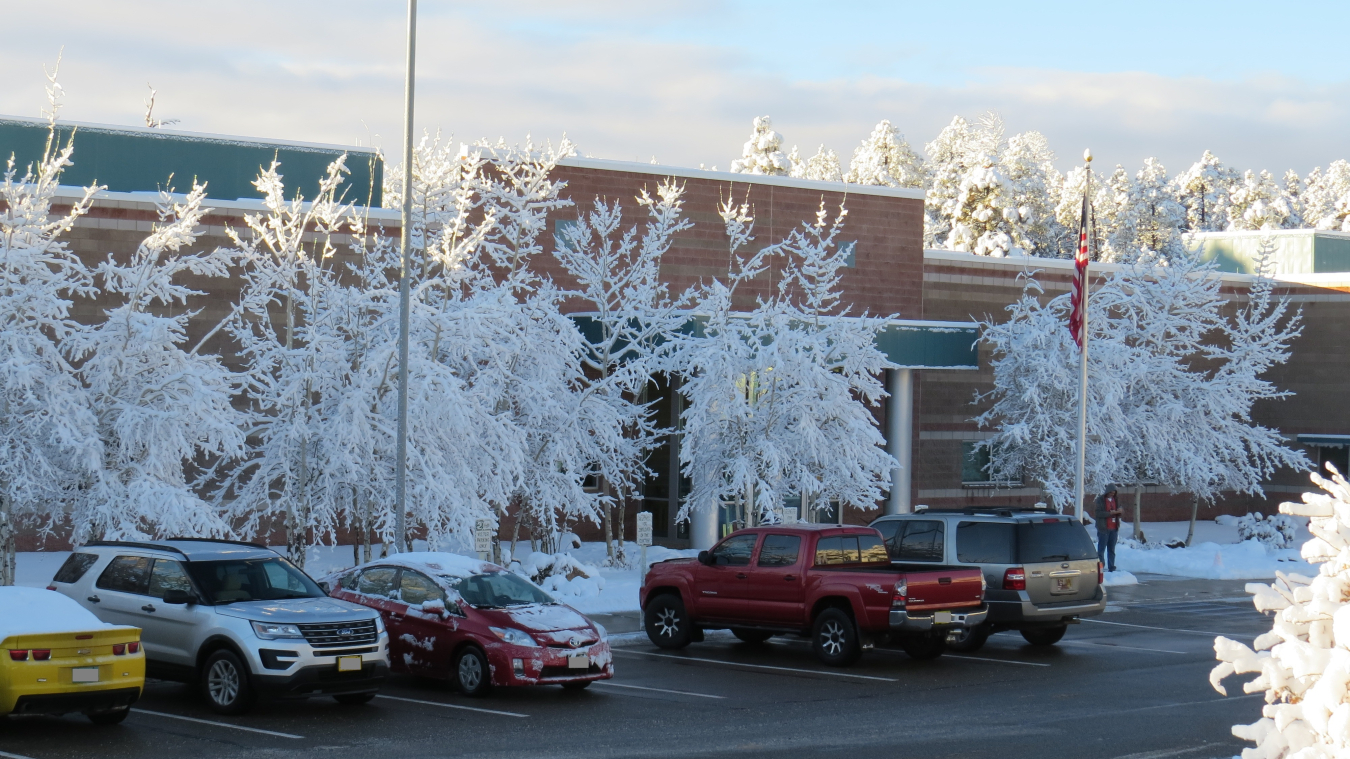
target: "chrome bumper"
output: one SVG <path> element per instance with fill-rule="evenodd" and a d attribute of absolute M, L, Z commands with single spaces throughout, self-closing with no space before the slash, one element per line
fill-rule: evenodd
<path fill-rule="evenodd" d="M 988 613 L 988 607 L 983 605 L 976 609 L 947 612 L 943 611 L 911 613 L 904 609 L 891 609 L 889 616 L 889 627 L 893 632 L 928 632 L 938 630 L 954 630 L 978 626 L 986 620 Z"/>

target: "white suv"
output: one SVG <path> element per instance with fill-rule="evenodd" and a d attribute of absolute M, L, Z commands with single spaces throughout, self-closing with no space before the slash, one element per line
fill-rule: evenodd
<path fill-rule="evenodd" d="M 78 601 L 104 622 L 141 627 L 149 677 L 197 683 L 212 710 L 231 715 L 246 711 L 260 694 L 287 699 L 329 694 L 343 704 L 369 702 L 389 672 L 388 637 L 379 614 L 369 608 L 332 598 L 302 571 L 270 549 L 257 544 L 201 539 L 171 539 L 147 542 L 91 542 L 71 554 L 48 587 Z"/>

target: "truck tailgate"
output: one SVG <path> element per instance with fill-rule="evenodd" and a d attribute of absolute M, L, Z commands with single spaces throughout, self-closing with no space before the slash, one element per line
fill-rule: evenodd
<path fill-rule="evenodd" d="M 982 574 L 979 569 L 952 568 L 934 571 L 904 572 L 908 587 L 906 607 L 911 611 L 932 609 L 937 610 L 980 606 L 983 601 Z"/>

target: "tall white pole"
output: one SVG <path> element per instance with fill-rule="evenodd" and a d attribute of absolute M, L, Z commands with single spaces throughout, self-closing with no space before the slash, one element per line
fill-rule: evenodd
<path fill-rule="evenodd" d="M 416 0 L 408 0 L 407 52 L 405 90 L 405 116 L 400 247 L 400 295 L 398 405 L 398 415 L 396 453 L 396 511 L 394 552 L 404 551 L 407 536 L 406 517 L 406 473 L 408 369 L 410 305 L 410 257 L 409 250 L 410 244 L 412 205 L 414 85 L 415 74 Z"/>
<path fill-rule="evenodd" d="M 1092 232 L 1090 228 L 1092 216 L 1090 212 L 1091 152 L 1085 150 L 1086 175 L 1084 193 L 1087 200 L 1087 210 L 1083 225 L 1087 235 L 1088 257 L 1084 270 L 1081 299 L 1081 313 L 1082 347 L 1080 353 L 1079 411 L 1077 454 L 1077 472 L 1075 480 L 1075 506 L 1077 519 L 1081 522 L 1083 517 L 1083 505 L 1085 497 L 1085 468 L 1089 341 L 1088 316 L 1088 305 L 1090 285 L 1090 241 Z"/>
<path fill-rule="evenodd" d="M 911 493 L 913 414 L 913 370 L 908 368 L 887 370 L 887 390 L 890 396 L 887 402 L 887 450 L 896 458 L 898 465 L 892 472 L 891 485 L 885 510 L 886 514 L 899 514 L 912 512 Z"/>

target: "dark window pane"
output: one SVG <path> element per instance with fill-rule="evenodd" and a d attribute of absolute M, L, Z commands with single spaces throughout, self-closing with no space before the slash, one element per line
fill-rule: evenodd
<path fill-rule="evenodd" d="M 821 538 L 817 544 L 815 562 L 816 566 L 825 566 L 843 564 L 843 559 L 840 548 L 840 538 L 836 537 Z"/>
<path fill-rule="evenodd" d="M 54 577 L 54 582 L 69 583 L 77 582 L 97 560 L 97 555 L 85 553 L 73 553 L 68 557 Z"/>
<path fill-rule="evenodd" d="M 95 586 L 101 589 L 146 595 L 152 559 L 143 557 L 127 556 L 119 556 L 114 559 L 103 572 Z"/>
<path fill-rule="evenodd" d="M 163 599 L 167 590 L 180 590 L 192 593 L 193 588 L 180 562 L 174 560 L 156 559 L 150 577 L 148 594 L 155 598 Z"/>
<path fill-rule="evenodd" d="M 876 529 L 881 533 L 886 549 L 891 556 L 897 556 L 898 552 L 897 537 L 903 522 L 896 520 L 878 521 L 870 526 Z"/>
<path fill-rule="evenodd" d="M 444 601 L 444 595 L 440 588 L 429 578 L 413 571 L 405 569 L 402 573 L 400 581 L 400 598 L 404 603 L 414 606 L 419 605 L 429 600 L 438 601 Z"/>
<path fill-rule="evenodd" d="M 956 534 L 956 546 L 958 561 L 962 563 L 991 564 L 1014 564 L 1014 525 L 1007 523 L 973 521 L 959 523 Z"/>
<path fill-rule="evenodd" d="M 873 535 L 862 535 L 858 537 L 862 563 L 882 563 L 889 564 L 889 556 L 881 538 Z"/>
<path fill-rule="evenodd" d="M 801 542 L 800 536 L 777 535 L 767 535 L 760 550 L 758 561 L 758 566 L 778 567 L 795 565 L 799 557 Z"/>
<path fill-rule="evenodd" d="M 392 567 L 375 567 L 363 571 L 358 582 L 357 591 L 366 595 L 381 597 L 389 597 L 393 595 L 395 576 L 398 570 Z"/>
<path fill-rule="evenodd" d="M 857 535 L 848 535 L 839 537 L 840 544 L 841 556 L 843 563 L 857 563 L 861 561 L 859 546 L 859 540 Z"/>
<path fill-rule="evenodd" d="M 464 579 L 455 586 L 455 590 L 466 603 L 479 608 L 501 608 L 556 603 L 552 597 L 531 583 L 509 572 L 494 572 L 484 574 L 474 575 Z"/>
<path fill-rule="evenodd" d="M 912 520 L 904 522 L 903 534 L 899 542 L 898 560 L 909 561 L 941 562 L 944 558 L 944 522 L 940 520 Z"/>
<path fill-rule="evenodd" d="M 1018 561 L 1025 563 L 1086 560 L 1097 557 L 1096 549 L 1083 526 L 1074 520 L 1023 523 L 1017 526 Z"/>
<path fill-rule="evenodd" d="M 758 535 L 750 534 L 731 537 L 715 548 L 713 552 L 717 565 L 736 566 L 746 566 L 750 564 L 751 557 Z"/>
<path fill-rule="evenodd" d="M 257 559 L 189 562 L 186 569 L 209 603 L 224 604 L 241 601 L 305 598 L 323 598 L 327 595 L 304 573 L 288 561 L 280 557 Z"/>
<path fill-rule="evenodd" d="M 964 442 L 962 446 L 962 483 L 979 483 L 988 482 L 990 478 L 987 469 L 989 461 L 989 449 L 973 442 Z"/>

